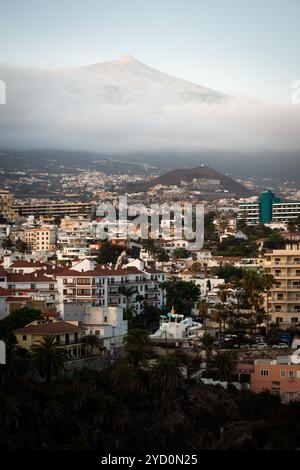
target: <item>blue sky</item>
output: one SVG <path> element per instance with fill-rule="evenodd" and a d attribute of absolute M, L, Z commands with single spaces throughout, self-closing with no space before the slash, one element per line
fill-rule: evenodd
<path fill-rule="evenodd" d="M 111 60 L 127 53 L 152 66 L 171 74 L 223 91 L 234 93 L 247 93 L 263 99 L 290 102 L 291 82 L 300 78 L 300 56 L 299 52 L 300 38 L 300 0 L 292 0 L 140 0 L 0 0 L 0 62 L 42 67 L 89 64 Z"/>

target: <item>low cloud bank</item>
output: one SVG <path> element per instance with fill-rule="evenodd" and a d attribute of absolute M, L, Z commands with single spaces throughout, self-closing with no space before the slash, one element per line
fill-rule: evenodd
<path fill-rule="evenodd" d="M 228 152 L 294 152 L 300 150 L 300 105 L 269 103 L 242 98 L 233 98 L 217 104 L 206 104 L 190 98 L 180 100 L 171 92 L 166 94 L 154 89 L 148 90 L 118 86 L 110 87 L 99 83 L 96 77 L 81 69 L 45 71 L 41 70 L 0 65 L 0 79 L 6 83 L 7 97 L 7 105 L 0 105 L 0 142 L 2 148 L 16 148 L 23 149 L 35 147 L 62 149 L 79 149 L 120 154 L 134 152 L 178 151 L 183 152 L 223 151 Z"/>

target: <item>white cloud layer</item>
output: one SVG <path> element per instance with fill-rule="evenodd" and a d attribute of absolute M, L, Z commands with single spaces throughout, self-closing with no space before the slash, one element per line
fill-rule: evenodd
<path fill-rule="evenodd" d="M 0 144 L 2 148 L 29 148 L 34 147 L 64 149 L 77 149 L 113 153 L 172 151 L 189 152 L 202 151 L 273 152 L 292 152 L 300 150 L 300 105 L 272 103 L 265 103 L 250 99 L 240 98 L 229 99 L 220 103 L 206 104 L 189 96 L 185 101 L 183 94 L 178 100 L 178 90 L 167 92 L 156 86 L 146 89 L 133 83 L 131 87 L 119 85 L 110 87 L 98 81 L 100 77 L 83 69 L 46 71 L 0 65 L 0 79 L 6 83 L 7 93 L 7 105 L 0 105 Z"/>

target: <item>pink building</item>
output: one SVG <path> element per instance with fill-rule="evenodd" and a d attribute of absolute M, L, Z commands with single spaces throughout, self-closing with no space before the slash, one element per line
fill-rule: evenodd
<path fill-rule="evenodd" d="M 259 393 L 265 390 L 269 390 L 274 393 L 279 394 L 283 402 L 288 402 L 291 400 L 296 400 L 300 399 L 300 364 L 293 364 L 291 360 L 291 356 L 279 356 L 275 359 L 263 359 L 255 360 L 251 370 L 249 367 L 250 378 L 250 388 L 254 393 Z M 243 368 L 245 364 L 239 364 L 239 368 Z"/>

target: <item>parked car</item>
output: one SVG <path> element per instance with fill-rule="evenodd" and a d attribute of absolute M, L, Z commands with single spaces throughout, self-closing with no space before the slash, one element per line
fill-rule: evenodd
<path fill-rule="evenodd" d="M 243 344 L 239 347 L 242 349 L 250 349 L 252 346 L 249 344 Z"/>
<path fill-rule="evenodd" d="M 258 342 L 260 343 L 257 343 L 253 346 L 257 349 L 267 349 L 268 347 L 268 345 L 267 344 L 263 342 Z"/>
<path fill-rule="evenodd" d="M 231 341 L 237 338 L 237 335 L 227 334 L 224 336 L 224 341 Z"/>
<path fill-rule="evenodd" d="M 290 347 L 285 343 L 277 343 L 279 344 L 275 344 L 271 347 L 274 349 L 287 349 Z"/>

